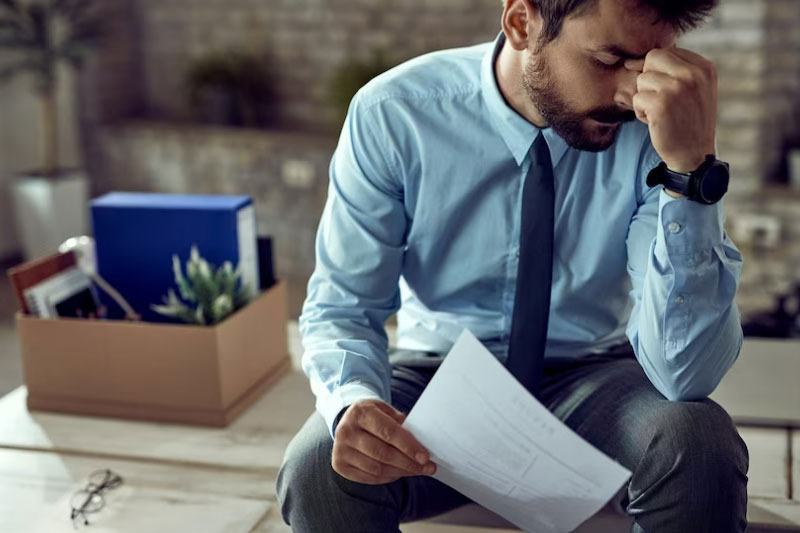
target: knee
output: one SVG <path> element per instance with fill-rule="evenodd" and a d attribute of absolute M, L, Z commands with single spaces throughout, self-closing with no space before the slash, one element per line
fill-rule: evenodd
<path fill-rule="evenodd" d="M 666 402 L 654 413 L 653 426 L 655 432 L 651 450 L 661 457 L 659 463 L 670 469 L 683 464 L 682 470 L 688 478 L 709 480 L 709 490 L 745 484 L 749 460 L 747 448 L 727 412 L 713 400 L 706 399 L 701 401 L 691 402 Z"/>
<path fill-rule="evenodd" d="M 281 507 L 281 512 L 285 522 L 291 525 L 293 516 L 305 516 L 312 512 L 310 507 L 319 497 L 319 492 L 329 485 L 329 478 L 333 472 L 330 462 L 333 443 L 323 423 L 320 432 L 320 421 L 314 419 L 319 416 L 315 413 L 292 440 L 286 450 L 276 479 L 277 498 Z"/>

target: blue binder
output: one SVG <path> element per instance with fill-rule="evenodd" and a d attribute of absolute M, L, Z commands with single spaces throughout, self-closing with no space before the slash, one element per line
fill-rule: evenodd
<path fill-rule="evenodd" d="M 246 196 L 182 195 L 114 192 L 91 201 L 92 222 L 97 254 L 97 266 L 99 274 L 124 296 L 143 320 L 157 322 L 175 322 L 149 309 L 152 304 L 160 304 L 170 288 L 176 289 L 172 267 L 172 256 L 177 253 L 183 267 L 189 257 L 192 246 L 196 245 L 202 257 L 217 267 L 229 260 L 234 266 L 241 263 L 242 281 L 257 291 L 260 286 L 257 247 L 257 232 L 254 206 L 251 198 Z M 107 306 L 109 318 L 123 318 L 123 313 L 107 295 L 102 295 L 102 303 Z"/>

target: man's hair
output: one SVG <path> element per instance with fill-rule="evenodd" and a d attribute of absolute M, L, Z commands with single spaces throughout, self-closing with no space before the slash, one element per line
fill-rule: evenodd
<path fill-rule="evenodd" d="M 673 27 L 680 33 L 699 27 L 710 14 L 717 5 L 719 0 L 638 0 L 639 7 L 652 10 L 656 16 L 653 22 L 665 22 Z M 598 0 L 524 0 L 529 2 L 538 9 L 544 21 L 544 26 L 542 34 L 539 39 L 539 46 L 544 46 L 557 38 L 560 34 L 565 19 L 571 15 L 582 15 L 595 8 Z"/>

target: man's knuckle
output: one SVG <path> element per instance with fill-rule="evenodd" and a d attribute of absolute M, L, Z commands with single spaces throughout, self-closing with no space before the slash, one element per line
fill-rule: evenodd
<path fill-rule="evenodd" d="M 395 427 L 387 424 L 381 427 L 380 431 L 382 439 L 388 442 L 393 441 L 396 435 L 396 431 Z"/>
<path fill-rule="evenodd" d="M 408 471 L 412 472 L 416 472 L 421 471 L 422 467 L 422 466 L 409 459 L 404 461 L 403 468 Z"/>
<path fill-rule="evenodd" d="M 352 430 L 349 424 L 344 423 L 337 426 L 336 431 L 336 439 L 333 441 L 335 442 L 340 439 L 347 440 L 352 436 Z"/>
<path fill-rule="evenodd" d="M 385 448 L 380 446 L 376 446 L 371 450 L 370 455 L 377 461 L 382 462 L 386 462 L 388 454 Z"/>
<path fill-rule="evenodd" d="M 661 119 L 662 114 L 660 105 L 656 103 L 652 104 L 647 110 L 646 114 L 649 120 L 653 121 L 657 121 Z"/>
<path fill-rule="evenodd" d="M 376 420 L 374 414 L 368 410 L 365 410 L 360 413 L 359 424 L 361 428 L 368 429 L 374 427 Z"/>

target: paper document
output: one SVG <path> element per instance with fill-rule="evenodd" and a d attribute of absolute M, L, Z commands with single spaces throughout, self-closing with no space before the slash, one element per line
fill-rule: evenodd
<path fill-rule="evenodd" d="M 569 532 L 600 510 L 619 490 L 632 473 L 599 451 L 564 424 L 535 399 L 469 331 L 464 331 L 445 359 L 403 424 L 429 452 L 438 469 L 433 477 L 454 488 L 474 501 L 502 516 L 520 528 L 534 533 Z"/>

